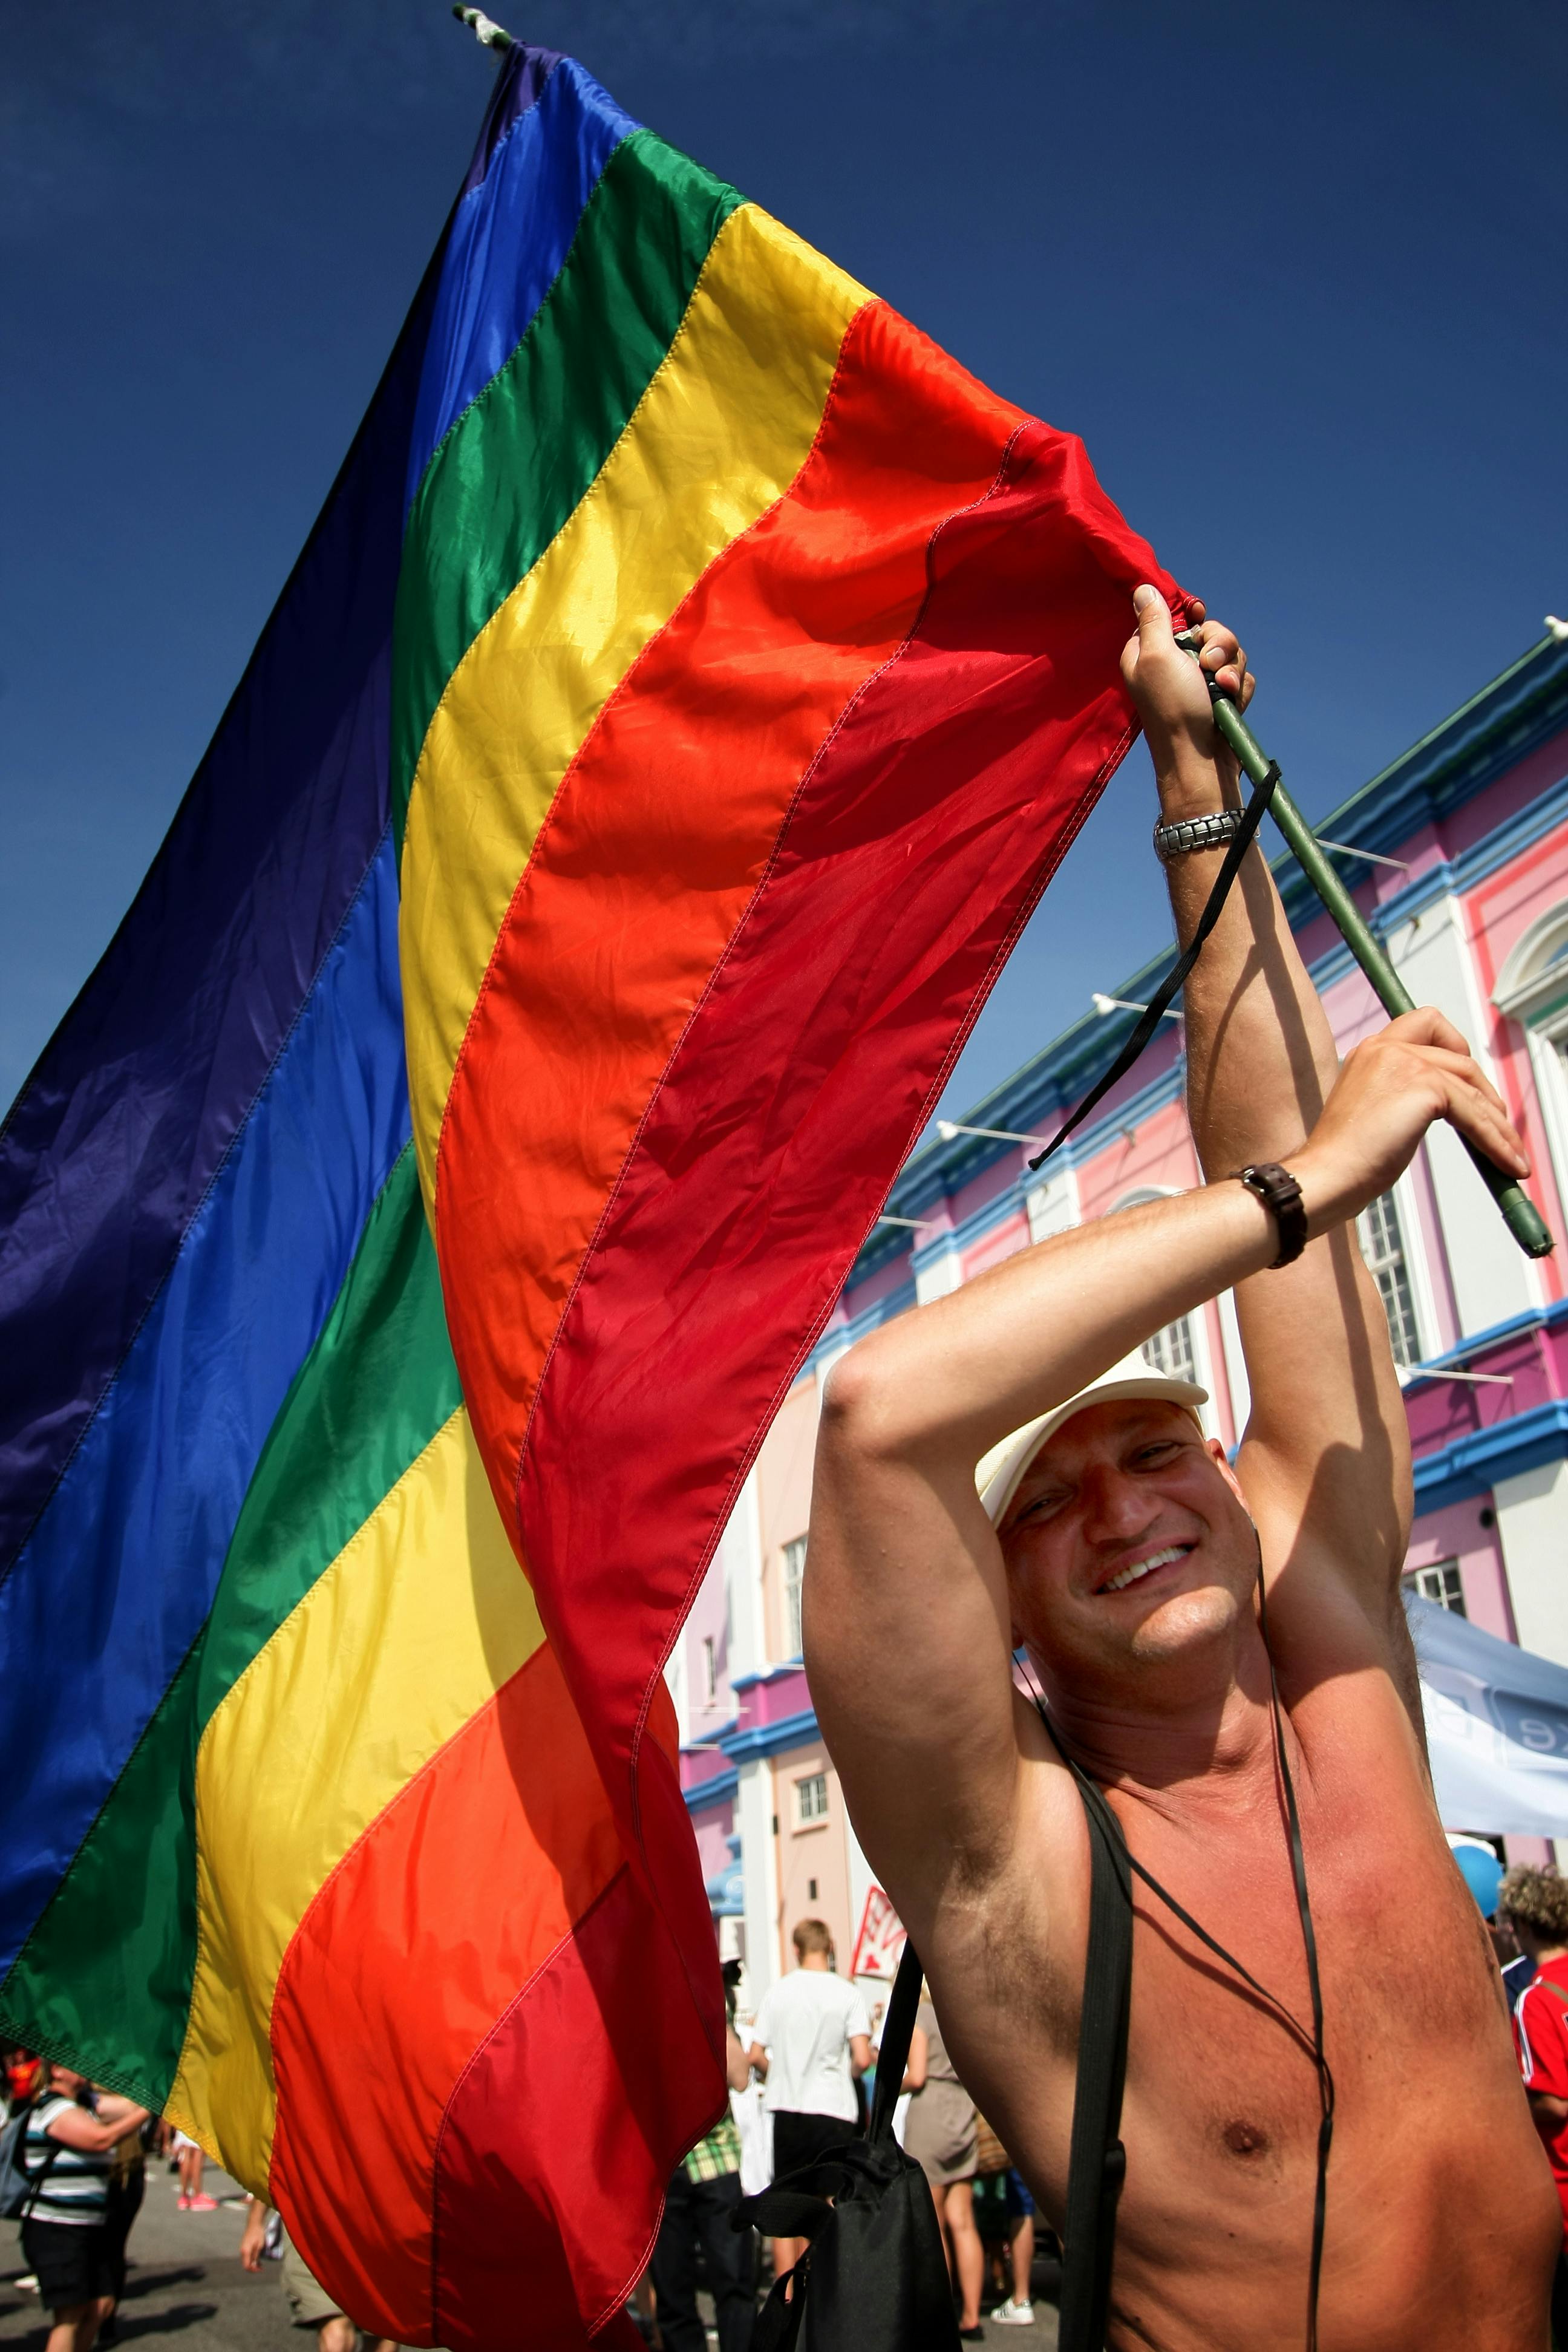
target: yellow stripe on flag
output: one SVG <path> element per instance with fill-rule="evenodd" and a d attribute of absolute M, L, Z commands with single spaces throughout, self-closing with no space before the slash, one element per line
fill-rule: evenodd
<path fill-rule="evenodd" d="M 276 2095 L 268 2036 L 272 1998 L 286 1949 L 323 1880 L 405 1786 L 520 1669 L 544 1638 L 531 1591 L 505 1536 L 464 1410 L 450 1418 L 255 1659 L 206 1725 L 197 1759 L 198 1953 L 185 2044 L 166 2113 L 210 2147 L 253 2192 L 266 2193 Z"/>
<path fill-rule="evenodd" d="M 508 907 L 557 787 L 609 695 L 714 560 L 785 492 L 812 450 L 845 332 L 867 291 L 754 205 L 734 212 L 719 233 L 670 351 L 588 493 L 554 541 L 466 652 L 431 722 L 418 762 L 403 853 L 400 937 L 414 1133 L 427 1211 L 433 1207 L 440 1121 L 463 1035 Z"/>

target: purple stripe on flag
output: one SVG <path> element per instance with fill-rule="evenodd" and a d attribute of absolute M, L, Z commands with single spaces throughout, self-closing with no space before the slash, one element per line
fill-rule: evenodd
<path fill-rule="evenodd" d="M 149 874 L 103 958 L 48 1045 L 0 1132 L 0 1577 L 8 1570 L 86 1432 L 303 1006 L 387 824 L 390 646 L 409 442 L 440 262 L 437 250 L 342 469 Z"/>

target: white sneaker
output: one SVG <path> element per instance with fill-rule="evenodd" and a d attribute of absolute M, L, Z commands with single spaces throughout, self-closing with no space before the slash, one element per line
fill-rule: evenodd
<path fill-rule="evenodd" d="M 1035 2315 L 1032 2305 L 1027 2302 L 1019 2302 L 1010 2297 L 990 2314 L 990 2318 L 997 2324 L 1024 2326 L 1034 2324 Z"/>

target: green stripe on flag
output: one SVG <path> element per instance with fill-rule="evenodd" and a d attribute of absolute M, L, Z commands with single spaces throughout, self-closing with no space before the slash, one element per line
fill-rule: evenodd
<path fill-rule="evenodd" d="M 201 1731 L 229 1689 L 457 1409 L 462 1398 L 442 1311 L 438 1275 L 410 1144 L 400 1156 L 373 1208 L 333 1308 L 280 1408 L 240 1513 L 208 1620 L 0 1990 L 0 2018 L 25 2045 L 53 2050 L 97 2080 L 161 2109 L 174 2083 L 184 2041 L 196 1952 L 195 1759 Z"/>
<path fill-rule="evenodd" d="M 427 729 L 452 672 L 483 627 L 542 556 L 591 487 L 669 349 L 718 230 L 743 199 L 735 191 L 644 130 L 616 147 L 588 201 L 565 262 L 513 354 L 452 427 L 429 461 L 412 509 L 405 537 L 395 625 L 391 772 L 393 807 L 400 842 L 415 771 Z"/>
<path fill-rule="evenodd" d="M 195 1885 L 194 1804 L 198 1636 L 0 1990 L 0 2020 L 24 2046 L 59 2056 L 98 2082 L 160 2111 L 173 2084 L 184 2033 L 195 1952 Z"/>
<path fill-rule="evenodd" d="M 437 1260 L 419 1191 L 412 1144 L 401 1155 L 374 1208 L 335 1307 L 285 1400 L 245 1499 L 208 1623 L 199 1681 L 200 1717 L 203 1727 L 255 1657 L 459 1406 L 462 1395 L 447 1331 Z"/>

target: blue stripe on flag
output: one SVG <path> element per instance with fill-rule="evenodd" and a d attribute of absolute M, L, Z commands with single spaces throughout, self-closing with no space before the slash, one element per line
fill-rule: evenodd
<path fill-rule="evenodd" d="M 0 1653 L 17 1664 L 0 1717 L 0 1977 L 10 1966 L 104 1801 L 208 1612 L 243 1497 L 286 1391 L 337 1296 L 372 1205 L 410 1134 L 396 947 L 397 885 L 392 841 L 385 835 L 282 1055 L 196 1218 L 100 1412 L 0 1592 Z"/>
<path fill-rule="evenodd" d="M 462 197 L 454 214 L 427 348 L 410 450 L 406 500 L 411 505 L 432 454 L 455 421 L 508 362 L 538 310 L 566 257 L 586 203 L 614 150 L 637 126 L 575 60 L 563 58 L 547 75 L 540 98 L 500 134 L 483 180 Z M 519 74 L 519 102 L 525 100 L 530 84 Z"/>

